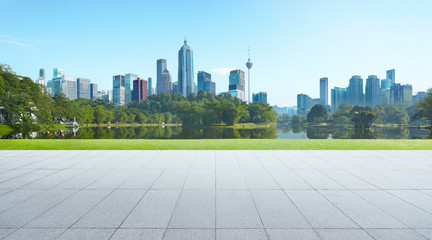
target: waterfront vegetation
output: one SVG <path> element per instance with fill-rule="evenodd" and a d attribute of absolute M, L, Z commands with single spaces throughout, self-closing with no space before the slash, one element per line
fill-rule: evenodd
<path fill-rule="evenodd" d="M 103 140 L 71 139 L 65 140 L 4 140 L 0 141 L 0 149 L 5 150 L 432 150 L 432 141 L 416 140 L 367 140 L 363 139 L 351 140 L 319 140 L 275 139 L 211 139 L 172 140 L 146 140 L 141 139 L 137 140 L 133 139 Z"/>
<path fill-rule="evenodd" d="M 46 93 L 45 87 L 34 83 L 30 78 L 20 76 L 14 73 L 8 65 L 0 65 L 0 106 L 4 107 L 4 117 L 0 121 L 14 128 L 25 129 L 29 131 L 40 131 L 46 129 L 46 126 L 51 126 L 54 130 L 56 123 L 72 122 L 74 118 L 82 126 L 93 124 L 104 125 L 118 124 L 163 125 L 176 124 L 202 126 L 234 126 L 239 123 L 251 126 L 255 124 L 276 124 L 276 114 L 271 106 L 261 103 L 247 103 L 238 99 L 227 93 L 217 95 L 203 91 L 185 97 L 178 93 L 169 94 L 165 93 L 149 96 L 144 102 L 131 102 L 124 106 L 117 106 L 105 99 L 98 99 L 94 101 L 84 99 L 70 100 L 60 93 L 52 98 Z"/>

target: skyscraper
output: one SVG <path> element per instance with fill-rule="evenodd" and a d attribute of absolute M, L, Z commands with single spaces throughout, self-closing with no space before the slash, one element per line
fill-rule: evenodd
<path fill-rule="evenodd" d="M 327 106 L 328 104 L 328 78 L 326 77 L 320 79 L 320 104 L 324 106 Z"/>
<path fill-rule="evenodd" d="M 250 100 L 251 94 L 251 69 L 253 65 L 252 61 L 251 63 L 250 54 L 250 48 L 249 50 L 249 54 L 248 63 L 247 61 L 246 65 L 248 69 L 248 102 L 251 103 L 251 98 Z"/>
<path fill-rule="evenodd" d="M 212 82 L 211 79 L 211 74 L 208 73 L 203 71 L 199 71 L 197 75 L 198 87 L 197 85 L 198 91 L 203 90 L 206 92 L 216 93 L 215 92 L 215 82 Z"/>
<path fill-rule="evenodd" d="M 356 75 L 350 79 L 350 81 L 348 89 L 348 103 L 355 106 L 356 105 L 363 105 L 363 80 L 360 76 Z"/>
<path fill-rule="evenodd" d="M 36 83 L 41 85 L 45 86 L 46 80 L 46 76 L 45 69 L 40 69 L 39 74 L 39 76 L 37 80 L 36 79 Z"/>
<path fill-rule="evenodd" d="M 297 114 L 302 116 L 306 115 L 308 111 L 312 108 L 312 98 L 305 94 L 298 94 L 297 97 Z"/>
<path fill-rule="evenodd" d="M 369 75 L 366 81 L 365 97 L 366 99 L 366 105 L 369 106 L 376 106 L 380 104 L 381 97 L 380 80 L 376 75 Z"/>
<path fill-rule="evenodd" d="M 346 88 L 342 88 L 336 87 L 331 90 L 331 106 L 332 112 L 336 112 L 338 110 L 339 106 L 343 104 L 343 103 L 347 103 L 347 90 Z"/>
<path fill-rule="evenodd" d="M 255 103 L 260 102 L 264 102 L 262 103 L 267 104 L 267 92 L 261 92 L 257 93 L 254 93 L 252 96 L 252 101 Z"/>
<path fill-rule="evenodd" d="M 391 97 L 391 103 L 402 103 L 403 101 L 403 91 L 402 87 L 400 83 L 394 83 L 391 88 L 390 95 L 391 93 L 390 99 Z"/>
<path fill-rule="evenodd" d="M 245 100 L 245 74 L 242 70 L 238 69 L 230 72 L 229 79 L 229 92 L 231 95 L 240 99 L 243 101 Z"/>
<path fill-rule="evenodd" d="M 149 96 L 153 94 L 153 93 L 152 78 L 148 78 L 148 91 L 147 96 Z"/>
<path fill-rule="evenodd" d="M 143 79 L 139 78 L 137 78 L 137 79 L 133 81 L 133 94 L 132 100 L 138 102 L 144 101 L 147 97 L 148 96 L 147 81 Z"/>
<path fill-rule="evenodd" d="M 52 96 L 54 96 L 57 94 L 64 94 L 68 99 L 73 100 L 77 99 L 77 82 L 75 78 L 69 76 L 61 75 L 61 77 L 54 78 L 52 84 L 53 85 L 52 92 Z"/>
<path fill-rule="evenodd" d="M 413 96 L 412 85 L 408 84 L 404 85 L 402 85 L 402 97 L 403 103 L 407 105 L 407 106 L 411 106 L 413 103 Z"/>
<path fill-rule="evenodd" d="M 90 99 L 93 100 L 97 100 L 95 99 L 99 98 L 98 89 L 98 84 L 94 83 L 91 83 L 90 86 Z"/>
<path fill-rule="evenodd" d="M 125 76 L 123 75 L 115 75 L 117 76 L 113 76 L 113 103 L 116 105 L 124 105 L 125 103 Z"/>
<path fill-rule="evenodd" d="M 131 85 L 134 80 L 138 78 L 139 77 L 135 74 L 129 73 L 127 74 L 125 74 L 125 104 L 126 104 L 131 101 L 132 95 Z"/>
<path fill-rule="evenodd" d="M 386 75 L 386 79 L 392 80 L 391 81 L 393 86 L 395 83 L 395 69 L 390 69 L 392 70 L 387 70 Z"/>
<path fill-rule="evenodd" d="M 77 78 L 77 98 L 91 99 L 90 88 L 90 81 L 89 79 L 81 78 Z"/>
<path fill-rule="evenodd" d="M 187 96 L 191 93 L 196 93 L 196 90 L 194 86 L 194 81 L 193 58 L 193 52 L 191 48 L 187 45 L 187 41 L 185 40 L 183 45 L 180 49 L 178 53 L 178 81 L 179 89 L 181 94 L 186 97 Z"/>
<path fill-rule="evenodd" d="M 39 77 L 43 79 L 44 80 L 46 80 L 46 73 L 45 69 L 40 69 L 39 73 Z"/>
<path fill-rule="evenodd" d="M 53 78 L 57 78 L 63 76 L 61 75 L 65 75 L 65 71 L 63 69 L 55 68 L 53 70 Z"/>
<path fill-rule="evenodd" d="M 167 61 L 164 59 L 161 59 L 157 60 L 157 80 L 156 93 L 159 94 L 163 92 L 166 92 L 171 93 L 172 91 L 172 80 L 171 75 L 167 68 Z"/>

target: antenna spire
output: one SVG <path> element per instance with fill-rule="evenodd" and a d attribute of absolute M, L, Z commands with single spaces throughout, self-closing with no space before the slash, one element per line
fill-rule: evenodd
<path fill-rule="evenodd" d="M 248 58 L 250 62 L 250 47 L 248 47 L 248 54 L 249 58 Z"/>

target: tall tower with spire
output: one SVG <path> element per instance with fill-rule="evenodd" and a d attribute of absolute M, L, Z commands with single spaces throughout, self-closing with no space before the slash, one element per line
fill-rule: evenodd
<path fill-rule="evenodd" d="M 193 53 L 192 49 L 188 46 L 186 38 L 185 37 L 184 44 L 181 48 L 178 53 L 178 79 L 179 93 L 186 97 L 191 93 L 196 93 L 195 90 L 194 74 L 193 65 Z"/>
<path fill-rule="evenodd" d="M 249 47 L 249 52 L 248 63 L 247 61 L 246 65 L 248 69 L 248 103 L 251 103 L 251 89 L 250 91 L 251 83 L 251 69 L 253 65 L 252 61 L 251 63 L 250 54 L 250 49 Z"/>

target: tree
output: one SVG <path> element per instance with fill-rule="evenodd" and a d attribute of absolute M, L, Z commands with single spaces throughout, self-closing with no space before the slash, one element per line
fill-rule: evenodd
<path fill-rule="evenodd" d="M 165 114 L 164 112 L 164 119 L 166 124 L 170 124 L 172 121 L 172 114 L 170 112 L 166 112 Z"/>
<path fill-rule="evenodd" d="M 316 123 L 326 121 L 328 120 L 329 116 L 327 109 L 322 105 L 321 104 L 317 104 L 315 105 L 314 105 L 307 115 L 307 121 Z"/>
<path fill-rule="evenodd" d="M 362 128 L 369 129 L 375 117 L 375 113 L 373 113 L 371 108 L 369 107 L 355 106 L 351 111 L 352 116 L 351 121 L 354 124 L 355 128 Z"/>
<path fill-rule="evenodd" d="M 421 101 L 416 104 L 416 108 L 413 119 L 424 119 L 429 121 L 432 126 L 432 92 L 429 92 L 426 97 L 424 97 Z"/>
<path fill-rule="evenodd" d="M 141 124 L 142 124 L 146 123 L 147 119 L 146 115 L 142 113 L 138 113 L 136 119 L 136 121 L 140 123 Z"/>
<path fill-rule="evenodd" d="M 95 108 L 94 113 L 94 118 L 96 123 L 101 124 L 105 122 L 109 122 L 109 120 L 107 120 L 109 116 L 110 111 L 108 111 L 103 105 L 99 105 Z"/>
<path fill-rule="evenodd" d="M 294 125 L 299 125 L 303 124 L 304 120 L 305 121 L 304 117 L 298 115 L 294 115 L 291 122 L 293 126 Z"/>
<path fill-rule="evenodd" d="M 262 102 L 257 102 L 259 103 L 252 103 L 248 105 L 249 117 L 249 121 L 255 123 L 259 124 L 262 123 L 272 123 L 276 122 L 276 113 L 271 106 L 267 105 Z"/>

